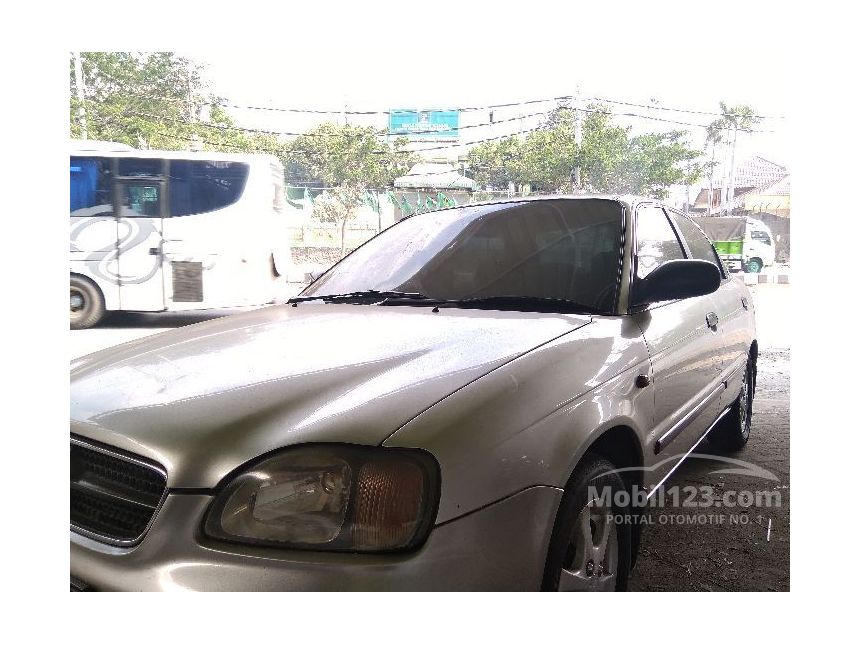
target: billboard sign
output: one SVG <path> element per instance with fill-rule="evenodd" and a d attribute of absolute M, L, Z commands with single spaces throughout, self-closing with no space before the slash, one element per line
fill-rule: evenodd
<path fill-rule="evenodd" d="M 389 111 L 389 137 L 405 136 L 411 140 L 457 140 L 459 136 L 459 110 L 432 110 L 394 109 Z"/>

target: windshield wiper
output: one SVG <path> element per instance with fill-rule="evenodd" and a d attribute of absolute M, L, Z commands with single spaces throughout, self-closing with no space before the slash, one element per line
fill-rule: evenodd
<path fill-rule="evenodd" d="M 397 304 L 415 303 L 422 305 L 434 305 L 440 307 L 490 309 L 516 311 L 529 311 L 549 313 L 576 313 L 597 314 L 606 313 L 591 306 L 569 300 L 528 296 L 495 296 L 449 300 L 433 298 L 417 292 L 383 291 L 378 290 L 366 290 L 339 294 L 329 294 L 290 298 L 287 304 L 318 300 L 335 303 L 342 302 Z"/>
<path fill-rule="evenodd" d="M 530 311 L 552 313 L 575 313 L 600 314 L 604 312 L 592 306 L 570 300 L 529 296 L 513 296 L 502 295 L 446 301 L 446 305 L 468 308 L 482 308 L 502 310 L 525 311 Z"/>
<path fill-rule="evenodd" d="M 393 291 L 365 290 L 339 294 L 329 294 L 300 297 L 295 297 L 288 300 L 288 304 L 317 300 L 323 300 L 324 302 L 361 301 L 379 302 L 390 299 L 430 301 L 436 301 L 420 293 L 416 293 Z"/>

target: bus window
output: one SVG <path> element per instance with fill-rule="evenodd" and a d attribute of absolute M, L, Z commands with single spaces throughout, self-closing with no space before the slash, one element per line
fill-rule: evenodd
<path fill-rule="evenodd" d="M 103 216 L 109 216 L 113 214 L 111 159 L 80 157 L 70 157 L 70 217 Z"/>
<path fill-rule="evenodd" d="M 118 176 L 151 177 L 160 177 L 163 173 L 164 160 L 159 159 L 121 158 L 119 161 Z"/>
<path fill-rule="evenodd" d="M 126 183 L 121 186 L 121 217 L 160 217 L 160 186 L 156 184 L 148 184 L 144 182 L 137 182 L 133 183 Z"/>
<path fill-rule="evenodd" d="M 174 160 L 170 164 L 170 216 L 180 216 L 204 213 L 227 207 L 237 202 L 243 193 L 250 169 L 247 164 L 233 162 Z"/>

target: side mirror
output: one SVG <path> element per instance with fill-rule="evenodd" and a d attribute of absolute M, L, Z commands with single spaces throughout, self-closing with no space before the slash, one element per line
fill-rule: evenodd
<path fill-rule="evenodd" d="M 691 259 L 676 259 L 662 264 L 643 279 L 634 280 L 631 296 L 631 307 L 637 307 L 656 302 L 690 298 L 714 293 L 720 287 L 721 275 L 716 265 L 708 261 Z"/>

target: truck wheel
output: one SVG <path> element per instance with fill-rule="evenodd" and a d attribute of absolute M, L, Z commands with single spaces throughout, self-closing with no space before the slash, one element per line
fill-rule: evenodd
<path fill-rule="evenodd" d="M 746 264 L 746 272 L 751 273 L 760 273 L 763 267 L 763 263 L 761 259 L 757 258 L 751 258 Z"/>
<path fill-rule="evenodd" d="M 98 287 L 89 280 L 80 276 L 70 275 L 70 328 L 74 330 L 85 329 L 95 325 L 103 317 L 105 310 L 105 304 L 103 295 Z"/>
<path fill-rule="evenodd" d="M 599 457 L 587 457 L 575 470 L 567 484 L 558 511 L 549 548 L 542 587 L 546 591 L 625 591 L 631 564 L 631 525 L 628 521 L 615 522 L 618 515 L 629 516 L 629 509 L 615 506 L 616 493 L 626 490 L 623 481 L 610 462 Z M 609 491 L 609 505 L 603 504 L 603 498 L 594 499 L 589 496 L 589 486 L 599 494 Z"/>

